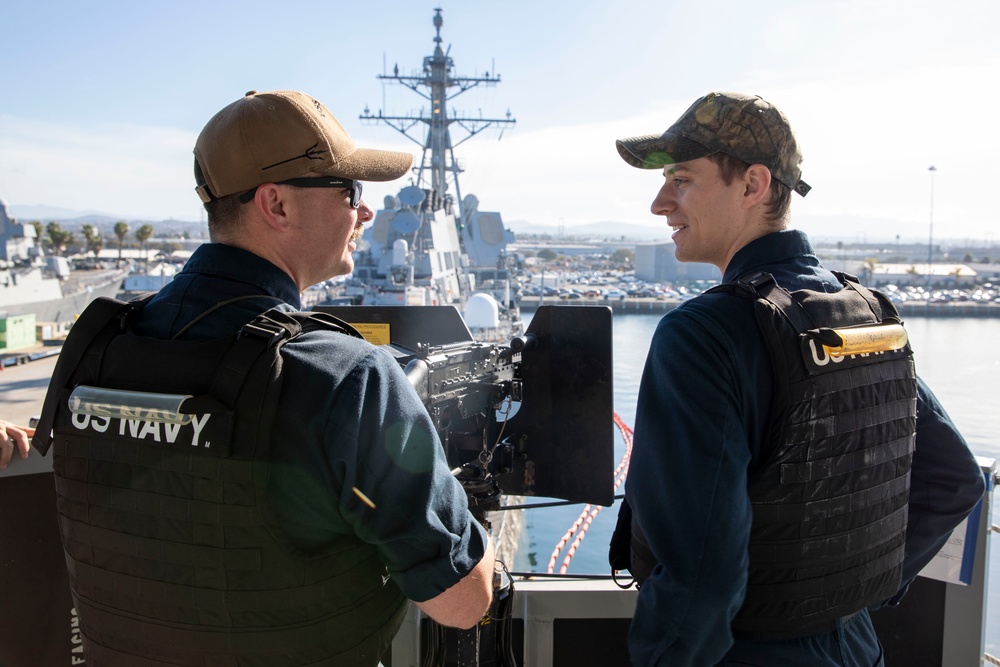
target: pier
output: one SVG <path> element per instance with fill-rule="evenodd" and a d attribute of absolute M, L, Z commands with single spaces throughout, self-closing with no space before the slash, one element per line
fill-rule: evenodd
<path fill-rule="evenodd" d="M 519 303 L 522 311 L 535 311 L 539 305 L 589 305 L 610 307 L 615 314 L 634 314 L 665 313 L 679 306 L 683 302 L 676 299 L 638 298 L 627 297 L 623 299 L 586 298 L 567 300 L 551 297 L 524 296 Z M 1000 304 L 990 303 L 958 302 L 915 302 L 895 303 L 902 318 L 911 317 L 991 318 L 1000 317 Z"/>

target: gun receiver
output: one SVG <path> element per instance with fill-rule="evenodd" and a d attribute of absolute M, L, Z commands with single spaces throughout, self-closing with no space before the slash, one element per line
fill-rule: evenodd
<path fill-rule="evenodd" d="M 536 311 L 525 335 L 504 344 L 475 342 L 455 307 L 391 307 L 317 306 L 315 310 L 335 315 L 365 332 L 379 330 L 382 342 L 397 359 L 432 417 L 453 471 L 466 489 L 472 507 L 487 511 L 498 507 L 500 494 L 542 496 L 609 506 L 613 503 L 613 412 L 611 310 L 602 306 L 542 306 Z"/>

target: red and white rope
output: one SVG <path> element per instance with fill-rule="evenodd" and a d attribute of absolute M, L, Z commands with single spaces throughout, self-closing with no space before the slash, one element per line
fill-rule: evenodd
<path fill-rule="evenodd" d="M 563 550 L 569 542 L 573 540 L 566 552 L 559 570 L 559 574 L 565 574 L 571 561 L 594 519 L 603 508 L 587 504 L 578 517 L 556 545 L 550 557 L 547 568 L 548 573 L 553 573 L 558 559 Z M 614 472 L 614 488 L 616 492 L 626 479 L 632 447 L 633 430 L 620 417 L 616 412 L 614 416 L 614 423 L 618 427 L 626 446 L 625 452 L 618 466 Z"/>

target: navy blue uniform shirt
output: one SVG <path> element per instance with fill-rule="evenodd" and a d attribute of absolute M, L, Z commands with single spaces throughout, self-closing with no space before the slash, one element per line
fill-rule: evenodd
<path fill-rule="evenodd" d="M 628 642 L 635 666 L 705 667 L 718 664 L 745 665 L 869 666 L 882 664 L 881 649 L 866 610 L 829 633 L 783 642 L 734 642 L 729 624 L 742 604 L 747 576 L 751 509 L 746 480 L 765 462 L 771 443 L 764 441 L 773 394 L 771 361 L 748 300 L 719 293 L 698 296 L 665 315 L 654 334 L 639 390 L 632 456 L 626 491 L 631 507 L 658 563 L 640 591 Z M 903 589 L 943 545 L 952 530 L 982 497 L 984 485 L 980 467 L 942 408 L 924 384 L 919 383 L 916 449 L 913 459 Z M 839 291 L 839 281 L 820 264 L 805 234 L 791 230 L 772 233 L 749 243 L 735 254 L 722 279 L 730 282 L 749 272 L 767 271 L 787 290 Z"/>
<path fill-rule="evenodd" d="M 312 332 L 283 347 L 283 386 L 272 437 L 273 482 L 270 488 L 280 524 L 296 546 L 308 552 L 334 544 L 339 535 L 352 534 L 375 546 L 392 579 L 410 600 L 427 601 L 456 583 L 472 570 L 486 551 L 486 532 L 469 514 L 466 494 L 450 472 L 431 419 L 397 363 L 389 354 L 357 338 L 326 332 Z M 197 249 L 179 274 L 149 301 L 135 327 L 136 333 L 153 337 L 203 341 L 232 334 L 261 313 L 275 306 L 290 312 L 300 309 L 299 291 L 292 279 L 282 270 L 255 254 L 223 244 L 204 244 Z M 353 489 L 358 488 L 376 507 L 369 507 Z M 362 359 L 358 364 L 344 365 L 344 358 Z"/>

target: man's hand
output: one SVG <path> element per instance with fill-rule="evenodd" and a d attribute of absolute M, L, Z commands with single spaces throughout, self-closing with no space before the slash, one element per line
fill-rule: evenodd
<path fill-rule="evenodd" d="M 30 443 L 28 439 L 34 435 L 34 428 L 23 427 L 1 420 L 0 421 L 0 470 L 6 469 L 12 457 L 15 446 L 19 452 L 20 458 L 24 459 L 28 457 Z"/>

